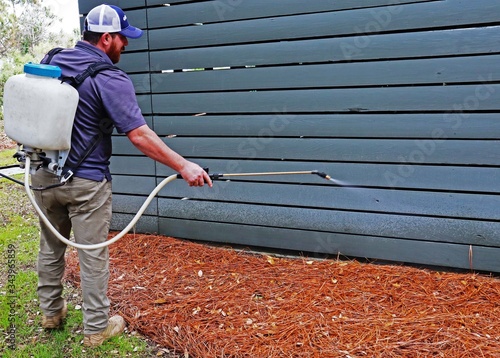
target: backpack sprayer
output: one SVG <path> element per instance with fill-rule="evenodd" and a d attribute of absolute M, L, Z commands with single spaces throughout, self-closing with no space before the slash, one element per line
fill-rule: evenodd
<path fill-rule="evenodd" d="M 5 131 L 7 135 L 18 143 L 18 150 L 14 156 L 21 164 L 16 166 L 25 169 L 23 183 L 0 172 L 0 176 L 4 177 L 24 186 L 28 197 L 41 219 L 60 241 L 79 249 L 97 249 L 110 245 L 120 239 L 132 229 L 153 199 L 163 187 L 174 180 L 183 178 L 180 174 L 171 175 L 160 182 L 147 198 L 137 213 L 126 227 L 110 240 L 97 244 L 84 245 L 72 242 L 58 232 L 43 213 L 34 198 L 32 190 L 49 190 L 66 184 L 69 176 L 63 174 L 63 169 L 71 147 L 71 133 L 79 97 L 78 92 L 75 87 L 59 80 L 61 73 L 60 67 L 50 65 L 26 64 L 24 68 L 25 74 L 12 76 L 7 80 L 4 90 L 4 111 Z M 208 174 L 212 180 L 218 180 L 222 178 L 248 176 L 292 175 L 313 174 L 330 181 L 335 182 L 330 176 L 322 172 L 315 170 L 309 171 L 238 173 L 220 173 Z M 29 174 L 33 174 L 38 170 L 47 170 L 60 178 L 60 183 L 46 187 L 36 188 L 30 186 Z M 44 117 L 44 123 L 39 121 L 41 112 Z M 8 166 L 0 169 L 11 168 L 15 166 Z"/>
<path fill-rule="evenodd" d="M 71 134 L 79 96 L 77 90 L 71 86 L 58 80 L 61 75 L 61 69 L 56 66 L 33 64 L 29 63 L 24 66 L 24 74 L 12 76 L 7 81 L 4 88 L 4 112 L 5 131 L 7 135 L 18 143 L 18 152 L 14 155 L 20 162 L 24 162 L 24 157 L 31 157 L 30 172 L 34 173 L 43 166 L 60 177 L 71 146 Z M 43 121 L 38 120 L 43 115 Z"/>

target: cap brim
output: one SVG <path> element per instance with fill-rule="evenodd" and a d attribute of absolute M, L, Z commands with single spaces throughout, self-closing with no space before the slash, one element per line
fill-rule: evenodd
<path fill-rule="evenodd" d="M 132 26 L 128 26 L 128 27 L 120 31 L 119 33 L 128 38 L 132 38 L 134 39 L 138 38 L 142 36 L 143 32 L 141 29 Z"/>

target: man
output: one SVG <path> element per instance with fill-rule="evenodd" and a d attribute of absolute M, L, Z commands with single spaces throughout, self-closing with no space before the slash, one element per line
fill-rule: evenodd
<path fill-rule="evenodd" d="M 75 173 L 65 186 L 36 192 L 36 199 L 44 213 L 59 232 L 68 238 L 72 229 L 75 241 L 82 244 L 94 244 L 106 241 L 111 218 L 111 177 L 108 166 L 111 153 L 111 133 L 114 127 L 121 133 L 125 133 L 133 145 L 149 157 L 179 172 L 190 186 L 212 185 L 210 177 L 200 166 L 187 160 L 169 148 L 147 125 L 138 106 L 133 86 L 127 75 L 117 68 L 106 68 L 93 77 L 87 77 L 78 88 L 80 98 L 72 133 L 72 145 L 65 168 Z M 61 67 L 63 77 L 79 75 L 90 65 L 96 62 L 104 62 L 111 65 L 118 62 L 122 52 L 128 44 L 128 38 L 139 38 L 143 31 L 131 26 L 122 10 L 113 5 L 101 5 L 92 9 L 85 19 L 83 41 L 79 41 L 74 48 L 63 50 L 52 56 L 46 56 L 41 62 Z M 107 292 L 109 273 L 109 260 L 107 248 L 92 250 L 78 250 L 83 301 L 84 346 L 99 346 L 107 339 L 123 332 L 125 325 L 123 318 L 117 315 L 108 319 L 109 307 Z M 41 237 L 38 261 L 38 292 L 42 313 L 42 326 L 47 329 L 59 328 L 67 313 L 66 303 L 62 296 L 61 280 L 64 272 L 64 257 L 66 245 L 57 239 L 41 221 Z M 59 178 L 42 168 L 31 178 L 34 186 L 45 186 L 59 182 Z"/>

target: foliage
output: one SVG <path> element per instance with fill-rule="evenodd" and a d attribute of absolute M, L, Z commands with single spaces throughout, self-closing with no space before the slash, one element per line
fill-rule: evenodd
<path fill-rule="evenodd" d="M 71 31 L 63 31 L 55 32 L 57 22 L 61 22 L 61 19 L 51 12 L 50 8 L 46 6 L 39 0 L 0 0 L 0 58 L 2 62 L 18 55 L 25 55 L 36 56 L 40 54 L 40 49 L 48 46 L 51 47 L 60 46 L 67 47 L 73 45 L 79 34 L 78 28 Z"/>
<path fill-rule="evenodd" d="M 0 35 L 0 45 L 1 43 L 0 54 L 1 58 L 7 58 L 11 53 L 19 51 L 22 55 L 29 53 L 34 56 L 34 48 L 36 44 L 49 40 L 50 34 L 49 30 L 55 19 L 55 15 L 50 12 L 49 8 L 45 7 L 38 1 L 26 1 L 12 0 L 10 1 L 0 0 L 0 7 L 1 11 L 0 20 L 0 24 L 2 24 Z"/>

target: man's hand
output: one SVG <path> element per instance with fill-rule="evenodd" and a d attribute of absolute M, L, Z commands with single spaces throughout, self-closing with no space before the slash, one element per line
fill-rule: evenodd
<path fill-rule="evenodd" d="M 198 165 L 190 161 L 186 161 L 186 163 L 183 167 L 179 172 L 185 181 L 191 186 L 203 186 L 205 183 L 212 187 L 212 181 L 209 176 L 209 174 Z"/>

